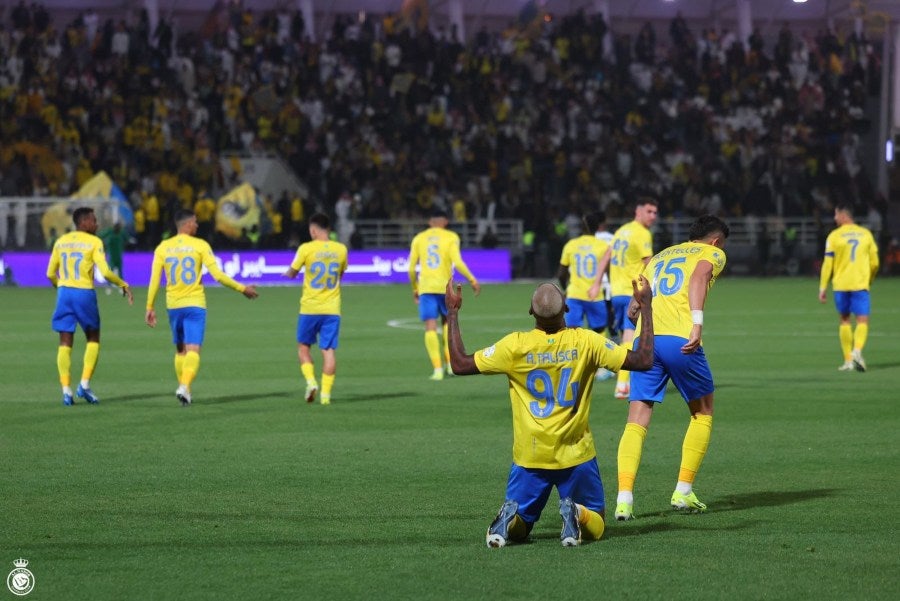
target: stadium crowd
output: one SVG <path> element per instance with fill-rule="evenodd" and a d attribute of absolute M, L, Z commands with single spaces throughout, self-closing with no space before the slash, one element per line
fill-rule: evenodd
<path fill-rule="evenodd" d="M 868 207 L 877 200 L 859 156 L 859 134 L 867 128 L 866 99 L 879 90 L 880 59 L 864 36 L 826 31 L 798 36 L 786 23 L 768 45 L 757 29 L 744 46 L 729 30 L 693 32 L 680 16 L 671 21 L 665 42 L 648 22 L 636 36 L 612 34 L 600 15 L 577 14 L 557 19 L 518 22 L 501 32 L 479 31 L 464 45 L 450 31 L 421 28 L 397 15 L 337 16 L 325 42 L 305 40 L 301 13 L 255 12 L 236 3 L 210 12 L 204 27 L 175 36 L 174 25 L 163 18 L 152 31 L 145 11 L 123 20 L 101 20 L 90 10 L 58 30 L 44 7 L 19 1 L 0 21 L 0 195 L 67 195 L 102 169 L 130 196 L 147 249 L 157 243 L 175 211 L 227 190 L 234 182 L 225 177 L 219 158 L 227 151 L 278 152 L 310 187 L 310 199 L 287 194 L 267 200 L 278 245 L 302 241 L 304 216 L 317 209 L 334 214 L 341 198 L 344 212 L 360 218 L 418 217 L 442 205 L 458 220 L 490 216 L 521 218 L 540 240 L 577 236 L 584 211 L 602 209 L 615 221 L 639 195 L 656 196 L 663 216 L 694 216 L 708 211 L 725 217 L 772 214 L 780 202 L 784 215 L 825 215 L 838 196 Z"/>

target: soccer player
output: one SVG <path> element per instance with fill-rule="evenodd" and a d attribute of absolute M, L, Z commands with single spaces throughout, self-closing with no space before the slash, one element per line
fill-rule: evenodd
<path fill-rule="evenodd" d="M 607 246 L 611 246 L 613 241 L 613 233 L 609 232 L 606 219 L 606 215 L 602 210 L 596 213 L 599 222 L 594 235 L 598 239 L 604 242 Z M 607 308 L 611 315 L 611 306 L 609 302 L 611 299 L 611 288 L 608 275 L 608 270 L 601 274 L 601 290 L 604 300 L 607 301 Z M 611 337 L 618 333 L 613 329 L 613 320 L 608 318 L 607 324 L 609 333 Z"/>
<path fill-rule="evenodd" d="M 651 227 L 657 219 L 658 207 L 655 199 L 648 197 L 642 197 L 635 206 L 634 220 L 621 226 L 614 235 L 612 244 L 600 262 L 594 283 L 589 291 L 589 298 L 596 299 L 601 294 L 602 276 L 608 265 L 612 297 L 611 301 L 614 315 L 613 328 L 622 332 L 621 344 L 627 346 L 634 339 L 635 325 L 628 316 L 628 307 L 630 300 L 630 283 L 642 270 L 649 261 L 653 253 Z M 619 370 L 614 394 L 615 398 L 628 399 L 630 386 L 629 370 Z"/>
<path fill-rule="evenodd" d="M 672 508 L 701 512 L 706 511 L 706 505 L 699 501 L 692 488 L 695 477 L 705 456 L 711 435 L 714 388 L 713 380 L 702 344 L 703 312 L 708 292 L 725 265 L 726 255 L 722 249 L 730 229 L 719 217 L 704 215 L 695 220 L 689 231 L 690 241 L 666 248 L 651 259 L 644 271 L 651 281 L 655 336 L 655 349 L 652 369 L 632 375 L 628 418 L 618 449 L 618 494 L 615 516 L 618 521 L 633 518 L 633 491 L 643 445 L 655 405 L 663 401 L 667 384 L 671 379 L 687 404 L 690 420 L 684 440 L 679 475 L 671 500 Z M 637 315 L 634 307 L 628 307 L 631 320 Z M 643 322 L 639 322 L 637 331 L 642 335 Z"/>
<path fill-rule="evenodd" d="M 184 407 L 192 403 L 191 386 L 199 370 L 200 362 L 200 352 L 204 337 L 206 320 L 206 300 L 201 271 L 204 266 L 216 281 L 242 294 L 249 299 L 256 299 L 258 294 L 254 286 L 239 284 L 223 272 L 218 266 L 210 246 L 205 240 L 195 237 L 198 227 L 196 216 L 192 211 L 182 209 L 175 213 L 176 234 L 159 244 L 154 252 L 147 298 L 145 321 L 151 327 L 155 327 L 157 322 L 154 304 L 164 270 L 166 275 L 166 303 L 169 321 L 176 350 L 174 364 L 178 385 L 175 395 Z"/>
<path fill-rule="evenodd" d="M 451 277 L 454 267 L 470 282 L 476 296 L 480 293 L 480 285 L 461 258 L 459 235 L 446 229 L 449 222 L 447 213 L 438 209 L 432 213 L 428 223 L 429 227 L 415 236 L 411 244 L 409 259 L 409 278 L 412 286 L 414 300 L 418 305 L 420 318 L 425 324 L 425 346 L 433 368 L 430 380 L 441 380 L 445 377 L 441 353 L 441 346 L 437 331 L 437 318 L 442 320 L 444 360 L 446 360 L 446 374 L 452 374 L 447 340 L 446 309 L 444 293 L 445 285 Z M 419 267 L 418 277 L 416 271 Z"/>
<path fill-rule="evenodd" d="M 310 350 L 318 338 L 323 358 L 321 404 L 328 405 L 331 401 L 331 395 L 336 369 L 336 352 L 340 327 L 341 301 L 340 283 L 347 266 L 348 248 L 340 242 L 330 240 L 330 219 L 322 213 L 314 213 L 309 220 L 309 233 L 312 241 L 300 245 L 290 266 L 284 275 L 289 278 L 295 278 L 300 270 L 304 270 L 303 290 L 300 305 L 297 329 L 298 353 L 302 373 L 306 381 L 305 397 L 307 402 L 313 402 L 319 389 Z"/>
<path fill-rule="evenodd" d="M 565 327 L 566 302 L 563 293 L 552 283 L 539 284 L 532 297 L 529 313 L 535 317 L 535 328 L 527 332 L 513 332 L 494 344 L 471 355 L 466 353 L 459 329 L 458 315 L 462 302 L 460 285 L 454 290 L 450 281 L 446 288 L 452 371 L 459 375 L 502 374 L 507 375 L 513 422 L 513 462 L 509 474 L 505 502 L 485 535 L 488 547 L 503 547 L 509 542 L 523 542 L 542 513 L 553 486 L 557 487 L 563 524 L 561 539 L 563 546 L 576 546 L 584 539 L 599 540 L 605 528 L 605 510 L 604 493 L 589 421 L 591 393 L 596 369 L 600 366 L 638 370 L 647 369 L 653 364 L 653 322 L 649 281 L 640 276 L 633 284 L 634 307 L 649 330 L 643 329 L 635 350 L 629 350 L 587 329 Z"/>
<path fill-rule="evenodd" d="M 586 319 L 589 328 L 600 334 L 607 326 L 607 316 L 606 301 L 601 298 L 594 300 L 589 298 L 588 293 L 596 277 L 600 259 L 607 251 L 609 244 L 594 236 L 601 218 L 596 214 L 589 214 L 582 217 L 582 222 L 584 230 L 581 236 L 569 240 L 563 248 L 557 275 L 562 289 L 566 290 L 566 299 L 567 311 L 565 315 L 565 322 L 568 327 L 581 327 Z"/>
<path fill-rule="evenodd" d="M 94 265 L 107 280 L 120 287 L 129 304 L 133 304 L 133 296 L 127 283 L 111 271 L 107 263 L 102 242 L 96 235 L 98 224 L 93 208 L 81 207 L 74 210 L 73 219 L 76 230 L 63 235 L 54 244 L 47 270 L 47 277 L 57 290 L 57 304 L 51 321 L 53 329 L 59 333 L 59 345 L 57 355 L 57 364 L 62 391 L 62 404 L 69 406 L 75 404 L 70 382 L 71 356 L 76 325 L 81 327 L 87 339 L 81 380 L 75 394 L 92 405 L 98 403 L 99 399 L 90 388 L 90 380 L 98 362 L 100 339 L 100 319 L 94 283 Z"/>
<path fill-rule="evenodd" d="M 873 236 L 869 230 L 855 223 L 851 204 L 839 203 L 835 206 L 834 219 L 838 227 L 830 233 L 826 240 L 825 253 L 820 275 L 819 302 L 826 303 L 826 293 L 829 281 L 832 280 L 835 304 L 839 315 L 839 338 L 844 361 L 838 369 L 842 371 L 866 371 L 866 365 L 862 353 L 868 336 L 870 307 L 870 287 L 879 267 L 878 250 Z M 855 315 L 856 323 L 855 331 L 851 325 L 851 314 Z"/>
<path fill-rule="evenodd" d="M 124 249 L 128 241 L 128 233 L 122 229 L 122 223 L 116 222 L 112 228 L 108 228 L 98 233 L 98 235 L 104 243 L 108 256 L 108 263 L 112 271 L 121 278 L 124 277 L 123 262 Z M 105 293 L 110 294 L 110 289 L 108 286 Z"/>

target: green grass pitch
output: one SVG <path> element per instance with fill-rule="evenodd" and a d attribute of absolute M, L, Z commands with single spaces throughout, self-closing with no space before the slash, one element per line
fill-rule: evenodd
<path fill-rule="evenodd" d="M 164 314 L 155 331 L 143 325 L 143 288 L 132 308 L 119 297 L 100 294 L 103 334 L 99 368 L 92 382 L 102 404 L 62 407 L 55 368 L 56 335 L 48 328 L 55 297 L 51 289 L 0 289 L 3 323 L 0 350 L 0 577 L 7 575 L 18 557 L 27 558 L 37 586 L 27 599 L 416 599 L 900 599 L 900 459 L 897 434 L 900 418 L 900 278 L 876 281 L 866 374 L 837 372 L 841 360 L 833 304 L 818 304 L 814 279 L 724 279 L 713 290 L 707 307 L 705 344 L 718 386 L 712 443 L 695 487 L 710 509 L 706 515 L 678 515 L 667 508 L 677 473 L 687 413 L 674 389 L 658 409 L 648 436 L 635 492 L 637 520 L 609 524 L 602 541 L 573 549 L 561 548 L 555 495 L 526 545 L 490 551 L 483 535 L 503 499 L 512 444 L 507 382 L 501 377 L 476 376 L 433 382 L 408 286 L 346 287 L 334 401 L 330 407 L 305 404 L 294 339 L 299 288 L 266 288 L 253 303 L 226 289 L 209 289 L 209 319 L 193 407 L 182 409 L 176 401 L 170 338 Z M 527 311 L 532 284 L 488 285 L 477 299 L 465 288 L 461 324 L 469 353 L 512 331 L 532 327 Z M 615 503 L 615 453 L 627 412 L 609 380 L 595 385 L 591 421 L 610 508 Z M 79 333 L 73 355 L 73 382 L 80 374 L 84 338 Z M 0 599 L 15 598 L 0 585 Z"/>

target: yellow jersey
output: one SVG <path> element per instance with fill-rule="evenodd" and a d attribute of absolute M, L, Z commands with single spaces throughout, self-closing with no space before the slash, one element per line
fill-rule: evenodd
<path fill-rule="evenodd" d="M 873 236 L 869 230 L 856 224 L 845 224 L 832 231 L 826 239 L 825 255 L 820 274 L 820 289 L 825 290 L 833 275 L 832 286 L 834 291 L 855 291 L 868 290 L 878 270 L 879 264 L 878 250 Z"/>
<path fill-rule="evenodd" d="M 81 231 L 75 231 L 64 234 L 54 244 L 47 270 L 47 277 L 57 286 L 82 289 L 94 289 L 94 265 L 107 280 L 120 287 L 126 286 L 125 282 L 109 269 L 102 240 L 93 234 Z"/>
<path fill-rule="evenodd" d="M 513 461 L 522 467 L 546 469 L 562 469 L 574 466 L 594 458 L 596 454 L 589 422 L 591 393 L 596 371 L 599 367 L 619 371 L 627 354 L 626 349 L 592 331 L 578 328 L 567 328 L 551 334 L 537 329 L 509 334 L 493 345 L 474 353 L 475 364 L 482 374 L 505 374 L 508 378 L 513 421 Z"/>
<path fill-rule="evenodd" d="M 444 294 L 454 268 L 470 282 L 474 282 L 475 278 L 461 258 L 459 235 L 444 228 L 432 227 L 416 235 L 411 244 L 409 259 L 409 277 L 413 290 L 421 294 Z M 420 267 L 417 278 L 416 266 Z"/>
<path fill-rule="evenodd" d="M 232 289 L 243 293 L 245 286 L 236 282 L 221 270 L 218 266 L 210 246 L 205 240 L 185 234 L 177 234 L 158 245 L 154 252 L 148 291 L 147 310 L 152 309 L 161 279 L 161 274 L 165 271 L 166 281 L 166 305 L 168 309 L 191 307 L 206 308 L 206 301 L 202 278 L 202 267 L 206 268 L 215 280 Z"/>
<path fill-rule="evenodd" d="M 688 295 L 690 279 L 699 262 L 706 261 L 712 265 L 712 277 L 708 285 L 708 290 L 713 285 L 726 264 L 726 255 L 723 250 L 713 245 L 702 242 L 685 242 L 665 249 L 653 257 L 642 272 L 650 282 L 653 293 L 652 307 L 654 331 L 654 335 L 669 335 L 689 338 L 693 323 Z M 637 325 L 636 336 L 640 333 L 640 324 Z"/>
<path fill-rule="evenodd" d="M 348 251 L 345 245 L 336 241 L 326 241 L 313 240 L 299 246 L 290 267 L 296 271 L 304 270 L 303 289 L 299 310 L 301 314 L 341 315 L 341 301 L 340 284 L 342 275 L 346 271 Z"/>
<path fill-rule="evenodd" d="M 587 301 L 591 300 L 588 293 L 597 274 L 598 262 L 609 247 L 609 243 L 592 235 L 582 235 L 567 242 L 563 249 L 559 264 L 568 267 L 570 277 L 566 292 L 567 298 Z"/>
<path fill-rule="evenodd" d="M 611 290 L 611 296 L 631 296 L 633 291 L 631 282 L 643 271 L 645 258 L 653 256 L 651 231 L 636 220 L 622 226 L 615 232 L 611 246 L 611 256 L 609 266 Z"/>

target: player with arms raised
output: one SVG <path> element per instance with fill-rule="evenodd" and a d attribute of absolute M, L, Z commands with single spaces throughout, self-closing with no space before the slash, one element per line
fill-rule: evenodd
<path fill-rule="evenodd" d="M 565 546 L 579 545 L 584 531 L 586 539 L 599 540 L 605 528 L 605 509 L 604 492 L 589 424 L 591 393 L 597 368 L 642 370 L 651 367 L 653 352 L 653 321 L 649 282 L 641 276 L 633 284 L 635 305 L 646 325 L 635 350 L 628 350 L 590 330 L 566 327 L 564 316 L 566 309 L 564 294 L 554 285 L 547 283 L 539 285 L 532 296 L 529 312 L 536 321 L 532 331 L 511 333 L 496 343 L 471 355 L 466 354 L 459 327 L 458 314 L 461 307 L 461 285 L 454 292 L 451 281 L 446 288 L 451 361 L 454 372 L 459 375 L 486 374 L 503 374 L 507 376 L 513 420 L 513 463 L 509 474 L 505 502 L 485 535 L 488 547 L 503 547 L 509 541 L 524 542 L 541 513 L 555 485 L 560 495 L 560 514 L 563 520 L 561 543 Z"/>

